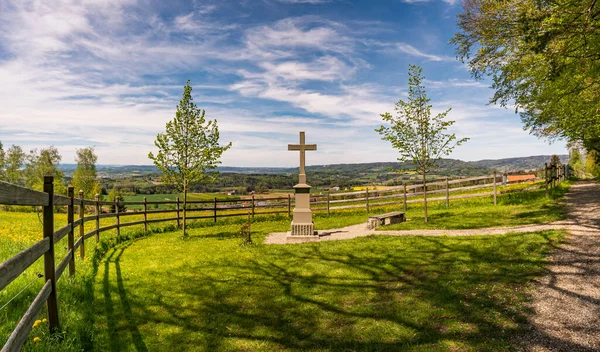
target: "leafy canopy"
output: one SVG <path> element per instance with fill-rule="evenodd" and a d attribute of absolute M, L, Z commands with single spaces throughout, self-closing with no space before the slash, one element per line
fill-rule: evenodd
<path fill-rule="evenodd" d="M 92 147 L 76 149 L 76 156 L 75 160 L 77 164 L 77 167 L 73 175 L 72 181 L 76 195 L 79 190 L 83 190 L 84 198 L 89 199 L 93 199 L 95 195 L 101 193 L 101 187 L 98 179 L 97 178 L 96 164 L 98 159 Z"/>
<path fill-rule="evenodd" d="M 57 148 L 53 146 L 39 150 L 35 149 L 31 150 L 29 155 L 27 156 L 28 162 L 25 168 L 25 183 L 26 187 L 39 190 L 43 190 L 44 176 L 54 176 L 54 193 L 59 194 L 66 194 L 66 188 L 63 183 L 63 172 L 57 168 L 62 158 Z"/>
<path fill-rule="evenodd" d="M 24 185 L 23 181 L 23 171 L 22 169 L 25 163 L 26 156 L 21 147 L 13 144 L 7 151 L 3 151 L 0 144 L 0 180 L 11 183 L 20 185 Z"/>
<path fill-rule="evenodd" d="M 382 126 L 375 130 L 382 135 L 382 139 L 390 142 L 394 148 L 398 150 L 400 154 L 399 161 L 406 162 L 412 162 L 418 172 L 427 174 L 440 158 L 451 153 L 454 148 L 466 142 L 469 138 L 458 139 L 454 133 L 448 133 L 447 130 L 455 121 L 445 120 L 451 109 L 432 117 L 430 101 L 426 94 L 426 90 L 422 83 L 424 79 L 421 67 L 414 65 L 409 65 L 409 93 L 408 101 L 399 100 L 395 105 L 396 117 L 387 112 L 381 115 L 382 119 L 390 125 Z"/>
<path fill-rule="evenodd" d="M 183 93 L 183 97 L 178 105 L 175 118 L 166 124 L 166 132 L 158 134 L 154 144 L 159 149 L 156 155 L 150 152 L 148 156 L 162 173 L 163 182 L 174 184 L 186 192 L 187 186 L 193 183 L 208 183 L 213 182 L 217 175 L 216 167 L 221 163 L 219 159 L 224 151 L 231 147 L 231 143 L 224 146 L 219 145 L 219 132 L 216 120 L 205 120 L 205 110 L 200 110 L 192 101 L 192 88 L 188 79 Z"/>
<path fill-rule="evenodd" d="M 551 139 L 560 138 L 581 142 L 589 150 L 600 151 L 600 3 L 595 0 L 503 0 L 464 0 L 463 13 L 458 15 L 458 26 L 460 30 L 450 42 L 456 44 L 456 53 L 461 61 L 467 62 L 473 76 L 477 79 L 487 75 L 492 76 L 495 93 L 490 102 L 506 106 L 514 104 L 516 111 L 520 113 L 525 128 L 535 135 Z"/>

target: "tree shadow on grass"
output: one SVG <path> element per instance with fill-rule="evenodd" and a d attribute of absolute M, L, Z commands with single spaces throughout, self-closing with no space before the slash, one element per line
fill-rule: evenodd
<path fill-rule="evenodd" d="M 106 262 L 115 263 L 117 286 L 106 285 L 105 304 L 106 315 L 112 315 L 112 326 L 125 326 L 136 350 L 159 345 L 163 350 L 296 350 L 376 351 L 469 349 L 504 350 L 510 347 L 510 337 L 519 333 L 520 327 L 527 319 L 527 311 L 523 303 L 522 287 L 543 272 L 544 259 L 531 253 L 554 241 L 549 237 L 536 235 L 537 247 L 520 243 L 521 234 L 502 237 L 504 249 L 498 250 L 499 241 L 472 237 L 451 240 L 440 238 L 364 238 L 342 243 L 254 248 L 235 256 L 177 266 L 175 270 L 148 272 L 149 276 L 161 275 L 162 284 L 158 288 L 145 281 L 123 286 L 119 261 L 124 249 L 113 260 L 111 255 Z M 162 328 L 141 336 L 136 322 Z M 124 314 L 108 308 L 117 304 L 123 307 Z M 138 315 L 128 318 L 134 312 Z"/>
<path fill-rule="evenodd" d="M 136 351 L 148 351 L 136 322 L 139 319 L 133 313 L 131 306 L 130 300 L 127 295 L 127 291 L 124 285 L 120 261 L 124 251 L 132 244 L 129 242 L 113 249 L 109 255 L 105 258 L 104 263 L 102 286 L 104 314 L 106 318 L 108 332 L 111 351 L 122 351 L 124 346 L 128 345 L 130 341 Z M 111 277 L 111 267 L 114 267 L 114 277 Z M 116 291 L 119 300 L 114 299 L 113 294 Z M 111 283 L 112 281 L 116 281 L 116 289 Z M 115 309 L 117 303 L 119 307 Z"/>

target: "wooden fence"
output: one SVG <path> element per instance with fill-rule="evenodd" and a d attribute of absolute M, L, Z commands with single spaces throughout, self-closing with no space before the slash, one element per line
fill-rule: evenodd
<path fill-rule="evenodd" d="M 128 226 L 143 225 L 145 233 L 149 223 L 173 221 L 180 225 L 182 205 L 179 199 L 172 201 L 148 201 L 144 198 L 143 202 L 114 202 L 100 201 L 96 195 L 95 201 L 84 199 L 82 190 L 75 198 L 73 187 L 69 186 L 68 196 L 54 195 L 52 175 L 44 178 L 44 191 L 40 192 L 0 181 L 0 204 L 9 205 L 43 206 L 43 239 L 6 261 L 0 265 L 0 290 L 2 290 L 44 255 L 44 277 L 45 283 L 2 348 L 2 352 L 20 350 L 25 342 L 33 323 L 46 302 L 50 330 L 54 332 L 60 328 L 56 292 L 56 283 L 67 268 L 70 276 L 75 275 L 75 259 L 77 249 L 81 258 L 85 257 L 85 241 L 93 236 L 98 243 L 102 232 L 114 230 L 120 235 L 120 229 Z M 423 202 L 423 199 L 408 199 L 425 194 L 443 194 L 445 196 L 427 199 L 429 201 L 445 201 L 448 207 L 450 200 L 494 195 L 492 201 L 496 204 L 497 189 L 498 175 L 432 182 L 424 188 L 422 184 L 409 185 L 383 190 L 369 190 L 353 192 L 316 194 L 310 196 L 314 211 L 330 212 L 334 210 L 363 208 L 368 212 L 376 207 L 400 205 L 406 210 L 407 204 Z M 253 196 L 249 199 L 241 200 L 188 201 L 189 207 L 186 212 L 204 212 L 204 215 L 191 216 L 187 219 L 211 219 L 215 222 L 221 217 L 274 214 L 286 214 L 290 217 L 293 204 L 293 196 L 285 197 L 257 198 Z M 54 226 L 54 214 L 56 206 L 67 206 L 67 224 L 55 231 Z M 68 235 L 68 251 L 59 263 L 55 263 L 55 244 Z M 493 187 L 493 191 L 451 196 L 452 192 L 473 190 Z M 132 215 L 142 215 L 144 220 L 127 222 L 121 222 L 121 218 Z M 143 205 L 143 211 L 122 211 L 126 205 Z M 104 218 L 114 218 L 116 223 L 100 228 L 100 220 Z M 173 213 L 173 217 L 149 219 L 147 215 Z M 161 209 L 149 210 L 148 205 L 169 205 L 172 209 Z M 93 230 L 86 233 L 83 226 L 87 221 L 95 224 Z M 103 213 L 102 206 L 112 206 L 112 212 Z M 85 216 L 85 208 L 93 209 L 93 214 Z M 77 241 L 75 239 L 75 232 L 78 227 Z M 74 220 L 77 208 L 78 219 Z"/>
<path fill-rule="evenodd" d="M 544 170 L 544 178 L 545 182 L 544 183 L 545 187 L 546 195 L 548 194 L 548 188 L 553 188 L 562 181 L 569 177 L 569 165 L 561 165 L 551 164 L 545 163 Z"/>

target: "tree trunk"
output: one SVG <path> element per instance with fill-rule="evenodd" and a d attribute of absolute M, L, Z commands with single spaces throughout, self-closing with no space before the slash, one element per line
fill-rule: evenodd
<path fill-rule="evenodd" d="M 183 216 L 182 227 L 183 237 L 185 237 L 187 236 L 186 229 L 186 222 L 187 202 L 187 180 L 184 180 L 183 191 L 184 191 L 183 210 Z"/>
<path fill-rule="evenodd" d="M 423 178 L 423 187 L 424 205 L 424 222 L 426 223 L 428 222 L 427 209 L 427 198 L 426 179 L 426 174 L 424 169 L 422 174 Z"/>

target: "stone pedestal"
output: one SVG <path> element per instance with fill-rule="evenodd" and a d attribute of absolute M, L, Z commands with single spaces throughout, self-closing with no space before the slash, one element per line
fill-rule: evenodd
<path fill-rule="evenodd" d="M 293 211 L 293 220 L 291 226 L 291 230 L 288 236 L 288 242 L 294 242 L 313 241 L 318 240 L 318 236 L 314 229 L 314 225 L 312 221 L 312 212 L 310 209 L 310 186 L 306 182 L 306 174 L 301 174 L 299 178 L 300 183 L 294 186 L 295 192 L 295 207 Z"/>

